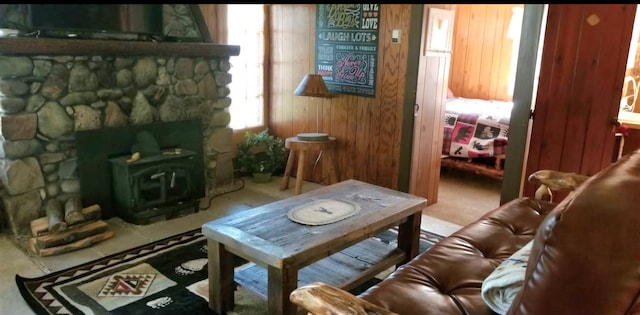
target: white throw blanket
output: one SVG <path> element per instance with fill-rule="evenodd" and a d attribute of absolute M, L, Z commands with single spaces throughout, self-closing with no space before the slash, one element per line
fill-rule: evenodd
<path fill-rule="evenodd" d="M 481 295 L 486 304 L 495 312 L 499 314 L 506 314 L 517 294 L 522 286 L 525 274 L 527 263 L 533 242 L 532 240 L 499 265 L 483 282 L 481 290 Z"/>

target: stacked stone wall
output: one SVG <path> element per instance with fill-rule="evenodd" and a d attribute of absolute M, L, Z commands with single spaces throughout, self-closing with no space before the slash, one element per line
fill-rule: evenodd
<path fill-rule="evenodd" d="M 71 197 L 79 196 L 81 189 L 78 175 L 74 132 L 80 130 L 148 124 L 153 122 L 198 119 L 202 122 L 203 131 L 205 176 L 207 195 L 218 185 L 230 184 L 232 177 L 231 153 L 232 131 L 228 126 L 231 117 L 228 108 L 231 103 L 228 85 L 231 81 L 229 57 L 172 58 L 148 56 L 129 56 L 121 57 L 99 56 L 0 56 L 0 180 L 2 184 L 3 219 L 16 237 L 29 236 L 30 221 L 45 215 L 44 205 L 53 201 L 63 203 Z"/>

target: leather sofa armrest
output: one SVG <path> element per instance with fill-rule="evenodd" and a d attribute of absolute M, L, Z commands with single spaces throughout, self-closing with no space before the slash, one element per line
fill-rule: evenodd
<path fill-rule="evenodd" d="M 553 191 L 574 190 L 590 177 L 584 175 L 573 173 L 550 170 L 540 170 L 533 173 L 528 177 L 528 181 L 540 185 L 535 192 L 535 199 L 552 201 Z"/>
<path fill-rule="evenodd" d="M 295 289 L 290 295 L 290 301 L 302 307 L 311 314 L 318 315 L 398 315 L 360 298 L 346 291 L 321 282 L 315 282 Z"/>

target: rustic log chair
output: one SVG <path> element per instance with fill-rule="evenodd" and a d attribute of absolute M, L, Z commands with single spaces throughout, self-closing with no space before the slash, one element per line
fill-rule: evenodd
<path fill-rule="evenodd" d="M 334 287 L 322 282 L 315 282 L 296 289 L 290 294 L 290 300 L 303 308 L 311 315 L 400 315 L 358 297 L 344 290 Z M 535 199 L 552 201 L 553 191 L 570 191 L 575 189 L 589 177 L 580 174 L 554 171 L 552 170 L 540 170 L 530 175 L 528 179 L 530 182 L 540 185 L 535 194 Z"/>
<path fill-rule="evenodd" d="M 588 176 L 572 173 L 561 172 L 549 170 L 542 170 L 535 172 L 529 176 L 528 181 L 539 185 L 535 193 L 535 199 L 553 201 L 553 191 L 574 190 L 581 184 L 589 178 Z"/>

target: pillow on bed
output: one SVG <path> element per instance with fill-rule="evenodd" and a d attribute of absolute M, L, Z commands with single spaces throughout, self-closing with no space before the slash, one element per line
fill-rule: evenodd
<path fill-rule="evenodd" d="M 481 289 L 481 297 L 490 308 L 495 312 L 499 314 L 506 314 L 517 294 L 520 290 L 524 282 L 526 268 L 533 242 L 533 239 L 500 264 L 483 282 Z"/>
<path fill-rule="evenodd" d="M 447 98 L 451 98 L 455 97 L 454 93 L 452 92 L 450 88 L 448 88 L 447 91 Z"/>

